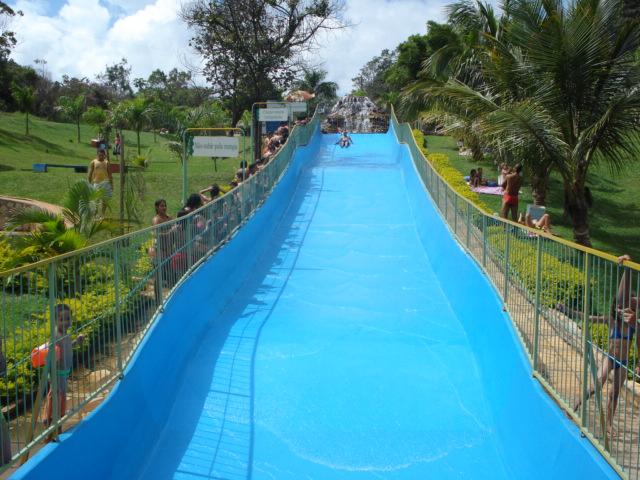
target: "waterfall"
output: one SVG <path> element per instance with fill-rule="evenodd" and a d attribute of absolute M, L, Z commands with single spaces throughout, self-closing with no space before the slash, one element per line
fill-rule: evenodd
<path fill-rule="evenodd" d="M 377 106 L 367 97 L 363 97 L 351 95 L 347 95 L 338 101 L 331 111 L 322 125 L 323 132 L 330 133 L 334 133 L 340 130 L 346 130 L 353 133 L 373 133 L 386 132 L 388 128 L 389 117 L 382 109 Z"/>

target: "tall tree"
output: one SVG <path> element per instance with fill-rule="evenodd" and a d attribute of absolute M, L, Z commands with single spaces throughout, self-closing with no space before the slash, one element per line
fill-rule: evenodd
<path fill-rule="evenodd" d="M 35 102 L 35 94 L 33 89 L 28 86 L 21 86 L 15 83 L 12 85 L 12 94 L 15 101 L 20 112 L 25 113 L 25 132 L 28 137 L 29 134 L 29 114 L 33 109 Z"/>
<path fill-rule="evenodd" d="M 130 127 L 136 131 L 137 139 L 137 150 L 139 156 L 141 154 L 140 131 L 150 122 L 150 118 L 153 110 L 148 99 L 143 96 L 138 96 L 135 98 L 125 102 L 124 107 L 126 120 Z"/>
<path fill-rule="evenodd" d="M 368 97 L 375 101 L 390 91 L 389 85 L 385 82 L 385 76 L 396 60 L 397 55 L 397 51 L 391 51 L 385 48 L 379 56 L 375 57 L 364 65 L 360 70 L 357 76 L 352 79 L 355 88 L 364 91 Z"/>
<path fill-rule="evenodd" d="M 80 94 L 74 97 L 62 96 L 59 98 L 58 105 L 64 115 L 75 123 L 77 128 L 77 141 L 79 144 L 81 140 L 80 133 L 80 124 L 86 105 L 86 98 L 84 94 Z"/>
<path fill-rule="evenodd" d="M 484 85 L 452 79 L 442 85 L 423 88 L 422 94 L 435 98 L 446 107 L 463 109 L 473 115 L 485 139 L 493 138 L 505 148 L 539 156 L 544 164 L 551 162 L 561 175 L 564 183 L 565 208 L 572 221 L 574 237 L 579 244 L 590 245 L 586 183 L 589 167 L 597 162 L 608 163 L 614 171 L 640 155 L 640 131 L 637 126 L 640 115 L 640 66 L 636 59 L 640 38 L 640 24 L 628 21 L 622 16 L 623 6 L 621 0 L 575 0 L 569 3 L 559 1 L 541 2 L 530 0 L 515 0 L 509 3 L 509 21 L 504 23 L 505 41 L 486 33 L 486 55 L 480 55 Z"/>
<path fill-rule="evenodd" d="M 213 2 L 206 0 L 194 0 L 183 7 L 182 16 L 188 26 L 195 31 L 190 44 L 205 60 L 204 74 L 213 87 L 215 93 L 225 100 L 232 113 L 232 123 L 236 123 L 244 110 L 248 110 L 254 102 L 266 100 L 274 89 L 284 89 L 290 85 L 302 63 L 301 55 L 311 49 L 319 31 L 340 28 L 344 25 L 342 18 L 343 0 L 221 0 Z"/>
<path fill-rule="evenodd" d="M 0 1 L 0 62 L 6 61 L 12 49 L 17 42 L 14 31 L 9 30 L 9 25 L 11 18 L 17 15 L 23 16 L 23 12 L 13 10 L 7 3 Z"/>
<path fill-rule="evenodd" d="M 126 58 L 122 58 L 121 61 L 110 66 L 105 66 L 105 72 L 98 75 L 98 79 L 113 92 L 114 96 L 119 99 L 131 98 L 133 95 L 133 91 L 130 82 L 131 65 L 129 66 Z"/>

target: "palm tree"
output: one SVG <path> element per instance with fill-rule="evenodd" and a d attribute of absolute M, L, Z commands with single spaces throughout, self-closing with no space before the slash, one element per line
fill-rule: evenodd
<path fill-rule="evenodd" d="M 63 216 L 34 207 L 22 210 L 14 214 L 7 223 L 6 228 L 13 231 L 19 227 L 28 225 L 34 227 L 27 234 L 11 238 L 16 253 L 7 267 L 12 268 L 22 265 L 35 262 L 58 255 L 64 254 L 86 246 L 87 240 L 82 234 L 67 227 Z"/>
<path fill-rule="evenodd" d="M 141 95 L 124 103 L 125 107 L 125 117 L 130 127 L 136 131 L 137 137 L 137 150 L 139 156 L 141 153 L 140 132 L 145 125 L 149 123 L 153 110 L 149 103 L 148 99 Z"/>
<path fill-rule="evenodd" d="M 320 69 L 305 69 L 302 79 L 300 79 L 294 83 L 294 89 L 307 91 L 316 95 L 315 102 L 333 102 L 337 97 L 337 93 L 338 87 L 337 83 L 325 81 L 327 75 L 327 71 Z"/>
<path fill-rule="evenodd" d="M 635 58 L 640 42 L 640 27 L 637 22 L 625 22 L 622 16 L 622 2 L 618 0 L 576 0 L 571 3 L 516 0 L 509 4 L 510 19 L 505 25 L 507 42 L 485 34 L 490 47 L 482 57 L 482 69 L 488 83 L 480 86 L 468 84 L 452 79 L 423 93 L 444 103 L 464 109 L 474 115 L 485 139 L 494 138 L 505 147 L 525 152 L 535 152 L 543 162 L 551 162 L 563 178 L 565 197 L 565 209 L 572 222 L 574 238 L 579 244 L 590 245 L 586 180 L 589 167 L 597 162 L 605 162 L 615 171 L 640 154 L 640 132 L 637 127 L 640 113 L 640 66 Z"/>
<path fill-rule="evenodd" d="M 33 89 L 28 86 L 20 86 L 14 82 L 12 85 L 12 95 L 17 104 L 19 111 L 25 114 L 25 130 L 27 137 L 29 134 L 29 112 L 32 111 L 35 103 L 35 94 Z"/>
<path fill-rule="evenodd" d="M 26 235 L 15 237 L 15 246 L 18 252 L 15 266 L 40 260 L 72 251 L 85 246 L 91 238 L 104 231 L 112 233 L 116 231 L 116 223 L 104 215 L 108 210 L 108 198 L 100 186 L 90 184 L 87 180 L 82 180 L 71 186 L 64 199 L 62 213 L 58 214 L 33 207 L 19 210 L 12 215 L 6 225 L 7 230 L 15 230 L 20 227 L 31 226 L 30 231 Z"/>
<path fill-rule="evenodd" d="M 58 107 L 63 113 L 67 117 L 73 121 L 77 127 L 77 141 L 79 144 L 81 140 L 80 135 L 80 122 L 85 109 L 86 98 L 84 94 L 80 94 L 75 97 L 61 96 L 58 101 Z"/>
<path fill-rule="evenodd" d="M 108 115 L 105 110 L 98 106 L 94 106 L 87 109 L 82 116 L 85 122 L 90 125 L 94 126 L 99 137 L 103 138 L 107 143 L 109 139 L 110 125 L 108 121 Z"/>
<path fill-rule="evenodd" d="M 438 39 L 445 44 L 426 60 L 421 74 L 425 77 L 430 77 L 444 79 L 451 77 L 456 78 L 468 84 L 477 85 L 482 84 L 482 70 L 479 57 L 486 40 L 486 36 L 501 38 L 503 30 L 503 25 L 496 15 L 491 4 L 476 0 L 460 0 L 446 7 L 450 30 L 441 28 L 438 33 L 442 38 Z"/>

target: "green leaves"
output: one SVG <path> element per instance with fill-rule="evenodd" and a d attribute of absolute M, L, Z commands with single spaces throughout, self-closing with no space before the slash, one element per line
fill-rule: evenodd
<path fill-rule="evenodd" d="M 423 73 L 449 74 L 449 80 L 420 80 L 403 91 L 403 111 L 439 122 L 458 137 L 478 138 L 504 161 L 515 156 L 535 178 L 544 179 L 552 166 L 562 174 L 569 211 L 572 217 L 576 239 L 588 245 L 585 185 L 589 165 L 596 161 L 607 161 L 615 171 L 640 154 L 638 127 L 640 100 L 637 86 L 640 82 L 640 66 L 637 55 L 640 39 L 640 26 L 621 17 L 622 4 L 621 0 L 578 0 L 568 3 L 557 0 L 511 0 L 505 4 L 503 16 L 497 24 L 490 8 L 483 4 L 465 0 L 451 5 L 449 20 L 457 34 L 430 57 Z"/>

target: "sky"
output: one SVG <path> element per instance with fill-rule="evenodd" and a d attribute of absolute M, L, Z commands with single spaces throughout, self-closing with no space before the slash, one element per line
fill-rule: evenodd
<path fill-rule="evenodd" d="M 25 14 L 12 20 L 11 29 L 17 33 L 18 44 L 13 51 L 12 58 L 22 65 L 30 65 L 41 71 L 43 64 L 34 60 L 45 60 L 44 71 L 54 80 L 60 80 L 63 74 L 93 79 L 108 66 L 126 58 L 132 69 L 131 78 L 146 77 L 155 69 L 160 68 L 166 72 L 175 67 L 183 71 L 200 65 L 200 59 L 188 46 L 190 32 L 179 16 L 180 5 L 188 0 L 10 0 L 6 3 Z M 412 34 L 426 33 L 426 21 L 444 21 L 443 7 L 448 1 L 442 0 L 345 0 L 345 16 L 353 26 L 318 37 L 318 47 L 308 60 L 328 71 L 327 80 L 338 82 L 340 95 L 352 90 L 351 79 L 356 76 L 361 67 L 384 49 L 392 49 Z"/>

